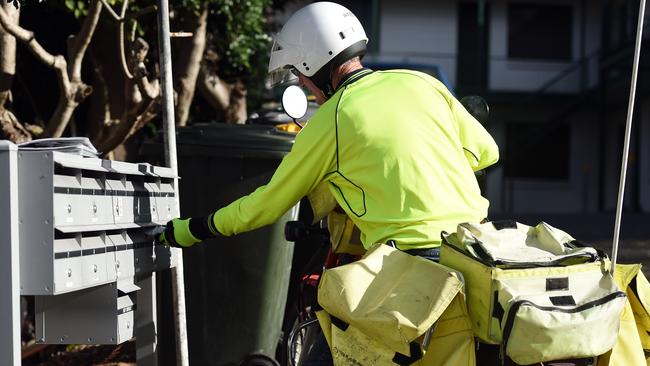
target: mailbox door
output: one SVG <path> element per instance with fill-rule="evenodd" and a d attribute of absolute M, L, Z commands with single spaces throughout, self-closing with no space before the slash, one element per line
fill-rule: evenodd
<path fill-rule="evenodd" d="M 173 184 L 173 180 L 165 178 L 161 182 L 159 186 L 159 191 L 156 195 L 157 206 L 159 211 L 158 216 L 159 222 L 166 222 L 178 216 L 178 208 L 176 205 L 175 193 Z"/>
<path fill-rule="evenodd" d="M 107 247 L 112 248 L 111 250 L 114 254 L 114 264 L 116 271 L 117 280 L 132 278 L 135 274 L 135 266 L 133 254 L 133 249 L 127 249 L 132 242 L 131 239 L 127 240 L 127 235 L 125 231 L 121 233 L 108 235 L 107 240 Z"/>
<path fill-rule="evenodd" d="M 84 220 L 86 224 L 93 225 L 101 225 L 112 224 L 114 223 L 112 213 L 112 197 L 106 194 L 106 183 L 105 179 L 88 177 L 83 177 L 81 183 L 84 202 L 82 204 L 82 212 L 85 216 Z"/>
<path fill-rule="evenodd" d="M 117 307 L 117 337 L 118 335 L 117 343 L 121 343 L 127 341 L 133 337 L 134 321 L 135 298 L 136 292 L 127 293 L 125 294 L 118 290 Z"/>
<path fill-rule="evenodd" d="M 124 183 L 125 190 L 123 195 L 117 197 L 123 197 L 124 213 L 123 218 L 127 223 L 131 223 L 136 222 L 135 217 L 136 206 L 135 193 L 135 187 L 133 182 L 127 179 Z M 128 175 L 126 179 L 130 178 Z"/>
<path fill-rule="evenodd" d="M 85 287 L 90 287 L 105 283 L 109 281 L 107 274 L 107 266 L 104 239 L 104 235 L 93 235 L 91 236 L 86 236 L 82 238 L 82 265 L 83 283 Z"/>
<path fill-rule="evenodd" d="M 107 179 L 107 190 L 110 190 L 112 207 L 113 223 L 118 224 L 126 223 L 130 222 L 125 215 L 126 208 L 129 207 L 125 203 L 125 195 L 126 189 L 125 185 L 122 180 L 111 179 Z"/>
<path fill-rule="evenodd" d="M 79 219 L 83 217 L 82 213 L 83 199 L 81 193 L 81 184 L 78 178 L 73 175 L 54 175 L 53 211 L 55 227 L 80 225 Z"/>
<path fill-rule="evenodd" d="M 155 254 L 152 240 L 144 235 L 144 233 L 136 231 L 129 232 L 129 237 L 132 241 L 135 248 L 133 253 L 136 273 L 147 273 L 152 272 L 154 268 L 153 264 L 155 258 Z"/>
<path fill-rule="evenodd" d="M 159 190 L 157 184 L 153 182 L 146 182 L 145 185 L 146 193 L 146 197 L 143 198 L 143 205 L 146 210 L 148 210 L 150 220 L 148 222 L 158 222 L 159 212 L 158 214 L 159 209 L 157 205 L 158 204 L 156 196 L 159 194 Z"/>
<path fill-rule="evenodd" d="M 83 287 L 81 237 L 73 238 L 67 238 L 54 240 L 54 289 L 53 294 L 59 294 L 79 289 Z"/>

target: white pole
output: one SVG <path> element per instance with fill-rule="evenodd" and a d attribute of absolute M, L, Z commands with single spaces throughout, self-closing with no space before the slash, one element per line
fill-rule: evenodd
<path fill-rule="evenodd" d="M 636 38 L 632 74 L 627 116 L 623 154 L 621 165 L 621 173 L 620 177 L 618 198 L 616 210 L 613 244 L 611 263 L 613 273 L 617 260 L 621 220 L 625 186 L 631 131 L 637 80 L 638 76 L 638 70 L 642 38 L 645 9 L 645 0 L 640 0 L 640 4 Z"/>
<path fill-rule="evenodd" d="M 0 140 L 0 176 L 2 180 L 0 187 L 0 235 L 0 283 L 3 289 L 3 294 L 0 298 L 0 364 L 10 366 L 21 366 L 21 327 L 19 246 L 18 194 L 17 146 L 8 141 Z"/>
<path fill-rule="evenodd" d="M 165 140 L 165 158 L 167 166 L 171 168 L 174 174 L 178 175 L 175 126 L 175 120 L 173 94 L 171 53 L 168 0 L 159 0 L 158 19 L 158 29 L 159 57 L 161 64 L 161 71 L 163 124 Z M 174 319 L 176 335 L 177 366 L 189 366 L 187 339 L 185 303 L 183 261 L 182 250 L 173 248 L 177 251 L 178 261 L 176 267 L 172 269 L 172 279 L 174 310 Z M 178 184 L 179 179 L 175 178 L 175 194 L 177 206 L 180 210 L 180 204 Z"/>

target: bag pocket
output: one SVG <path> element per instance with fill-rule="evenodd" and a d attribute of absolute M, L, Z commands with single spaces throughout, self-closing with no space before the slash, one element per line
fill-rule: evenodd
<path fill-rule="evenodd" d="M 517 297 L 509 303 L 502 331 L 503 337 L 502 348 L 511 359 L 518 364 L 530 364 L 568 358 L 577 358 L 598 356 L 607 352 L 615 345 L 618 332 L 620 315 L 627 299 L 623 292 L 616 291 L 599 298 L 579 304 L 572 303 L 569 296 L 559 296 L 554 301 L 558 306 L 538 305 L 534 298 Z"/>

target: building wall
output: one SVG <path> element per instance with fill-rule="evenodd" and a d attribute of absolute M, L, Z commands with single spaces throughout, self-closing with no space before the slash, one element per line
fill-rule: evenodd
<path fill-rule="evenodd" d="M 641 135 L 640 140 L 644 142 L 640 144 L 639 148 L 640 154 L 639 153 L 638 163 L 640 167 L 639 182 L 639 195 L 641 210 L 645 212 L 650 212 L 650 144 L 646 143 L 650 140 L 650 99 L 646 99 L 643 103 L 639 103 L 641 107 L 640 116 L 640 129 Z"/>
<path fill-rule="evenodd" d="M 506 138 L 508 123 L 537 123 L 552 124 L 550 118 L 557 113 L 560 109 L 533 107 L 521 108 L 498 106 L 491 115 L 490 131 L 499 146 L 502 160 L 498 167 L 490 169 L 488 174 L 487 195 L 491 202 L 491 213 L 588 212 L 595 212 L 598 208 L 599 162 L 598 157 L 598 128 L 596 128 L 598 119 L 597 110 L 587 110 L 573 116 L 566 122 L 569 126 L 569 150 L 568 175 L 567 179 L 540 179 L 506 178 L 504 160 L 508 159 L 507 152 L 509 148 L 508 143 L 514 143 Z M 556 141 L 549 140 L 540 148 L 527 153 L 527 163 L 535 169 L 544 170 L 549 168 L 539 161 L 538 156 L 555 148 Z"/>
<path fill-rule="evenodd" d="M 590 71 L 587 75 L 586 85 L 594 85 L 598 82 L 597 61 L 596 51 L 600 48 L 600 16 L 598 7 L 587 7 L 585 14 L 585 32 L 584 46 L 581 42 L 582 24 L 581 0 L 545 1 L 544 4 L 570 4 L 573 8 L 573 31 L 572 60 L 564 62 L 557 62 L 526 60 L 512 60 L 508 58 L 508 26 L 507 5 L 513 1 L 503 0 L 490 0 L 491 10 L 489 84 L 491 91 L 537 91 L 548 81 L 571 68 L 574 63 L 582 59 L 583 52 L 589 59 Z M 548 90 L 554 92 L 574 93 L 579 91 L 581 87 L 581 74 L 576 69 Z M 534 1 L 526 0 L 519 0 L 515 3 L 540 3 Z"/>
<path fill-rule="evenodd" d="M 457 44 L 457 5 L 455 1 L 439 1 L 425 2 L 414 0 L 381 0 L 381 6 L 380 37 L 379 58 L 384 61 L 423 63 L 438 64 L 444 69 L 452 84 L 455 85 Z"/>
<path fill-rule="evenodd" d="M 616 204 L 620 166 L 620 153 L 622 146 L 622 125 L 626 112 L 623 108 L 602 117 L 600 105 L 586 105 L 566 117 L 570 126 L 569 175 L 567 179 L 505 179 L 503 165 L 492 168 L 487 175 L 487 195 L 491 202 L 491 213 L 523 213 L 556 212 L 575 213 L 614 209 Z M 601 47 L 602 17 L 601 7 L 584 0 L 548 0 L 544 4 L 570 4 L 573 8 L 571 60 L 561 62 L 508 60 L 508 40 L 507 5 L 515 0 L 490 0 L 489 28 L 488 83 L 491 92 L 535 93 L 547 82 L 563 72 L 567 75 L 550 87 L 547 92 L 572 95 L 596 86 L 600 81 L 598 58 Z M 413 0 L 381 0 L 380 19 L 379 58 L 389 61 L 435 63 L 441 65 L 455 86 L 458 50 L 458 1 L 421 2 Z M 505 104 L 493 107 L 489 129 L 499 145 L 503 158 L 510 142 L 506 141 L 507 126 L 512 123 L 548 122 L 559 109 L 552 105 L 531 106 L 524 110 Z M 633 168 L 629 174 L 625 205 L 650 212 L 650 147 L 640 142 L 639 154 L 631 156 Z M 646 100 L 641 114 L 640 141 L 650 138 L 650 102 Z M 606 119 L 604 157 L 601 161 L 601 147 L 600 126 L 602 118 Z M 588 67 L 582 71 L 575 64 L 584 57 Z M 518 2 L 541 3 L 534 0 L 516 0 Z M 548 149 L 553 149 L 553 141 L 549 141 Z M 572 66 L 577 71 L 567 72 Z M 536 164 L 532 155 L 530 164 Z"/>
<path fill-rule="evenodd" d="M 386 60 L 435 63 L 443 66 L 454 86 L 456 82 L 456 60 L 458 44 L 458 1 L 446 1 L 424 2 L 413 0 L 381 0 L 381 8 L 379 57 Z M 553 1 L 559 4 L 569 4 L 573 6 L 573 37 L 572 60 L 565 62 L 549 62 L 509 60 L 507 56 L 507 8 L 508 0 L 494 0 L 489 2 L 490 14 L 489 86 L 492 91 L 536 91 L 546 82 L 570 68 L 573 63 L 582 59 L 583 54 L 589 58 L 589 70 L 586 75 L 586 86 L 594 86 L 598 81 L 597 52 L 600 48 L 600 22 L 601 16 L 599 7 L 586 7 L 585 42 L 581 43 L 582 25 L 581 0 L 571 0 Z M 548 91 L 574 93 L 581 89 L 581 75 L 579 71 L 574 71 L 555 85 Z M 530 0 L 518 0 L 517 3 L 534 1 Z"/>

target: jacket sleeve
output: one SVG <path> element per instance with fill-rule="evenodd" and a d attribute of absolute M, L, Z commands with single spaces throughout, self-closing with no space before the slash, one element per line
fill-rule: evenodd
<path fill-rule="evenodd" d="M 305 127 L 297 136 L 291 150 L 283 159 L 269 182 L 248 195 L 240 198 L 216 212 L 213 219 L 216 227 L 220 234 L 228 236 L 255 229 L 273 223 L 294 205 L 304 196 L 311 192 L 332 168 L 335 154 L 335 136 L 333 130 L 327 128 L 328 121 L 321 117 L 323 113 L 316 113 Z"/>
<path fill-rule="evenodd" d="M 497 144 L 489 133 L 464 107 L 459 101 L 452 97 L 449 103 L 458 127 L 459 137 L 467 159 L 474 172 L 483 169 L 497 162 L 499 158 L 499 152 Z"/>

